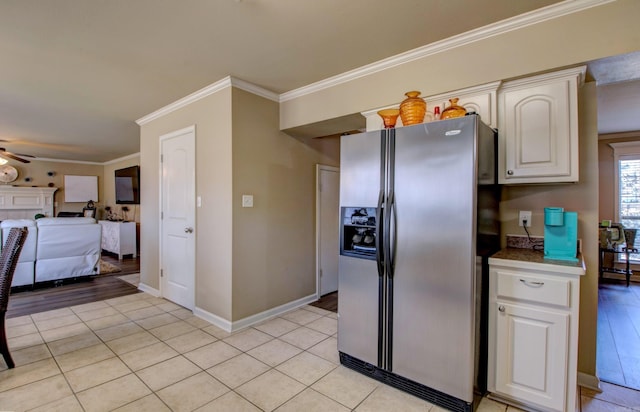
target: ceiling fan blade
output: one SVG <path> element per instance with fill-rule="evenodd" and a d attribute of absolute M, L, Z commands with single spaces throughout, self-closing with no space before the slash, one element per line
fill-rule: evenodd
<path fill-rule="evenodd" d="M 30 161 L 17 156 L 11 153 L 4 151 L 0 151 L 0 156 L 11 159 L 19 161 L 23 163 L 30 163 Z"/>

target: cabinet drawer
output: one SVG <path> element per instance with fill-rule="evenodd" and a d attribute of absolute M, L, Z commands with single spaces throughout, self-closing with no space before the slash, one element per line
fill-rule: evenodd
<path fill-rule="evenodd" d="M 568 307 L 570 306 L 570 281 L 567 279 L 553 279 L 546 277 L 540 277 L 502 271 L 497 271 L 497 296 L 502 297 L 527 300 L 546 304 L 550 304 Z"/>

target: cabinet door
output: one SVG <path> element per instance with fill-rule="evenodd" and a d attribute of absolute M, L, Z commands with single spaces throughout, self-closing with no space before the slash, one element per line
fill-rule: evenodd
<path fill-rule="evenodd" d="M 506 91 L 504 95 L 504 105 L 506 110 L 504 126 L 506 157 L 506 180 L 523 177 L 570 176 L 571 172 L 571 156 L 568 91 L 565 83 L 559 84 L 550 84 L 522 90 Z"/>
<path fill-rule="evenodd" d="M 474 112 L 479 115 L 482 121 L 492 127 L 497 127 L 494 123 L 495 117 L 495 93 L 486 92 L 476 95 L 464 95 L 460 96 L 455 94 L 451 94 L 441 97 L 430 97 L 427 101 L 427 110 L 424 121 L 429 122 L 434 120 L 434 116 L 433 111 L 436 106 L 440 106 L 440 113 L 451 105 L 449 101 L 450 98 L 459 97 L 457 104 L 465 108 L 468 112 Z"/>
<path fill-rule="evenodd" d="M 577 182 L 579 177 L 578 158 L 578 87 L 583 78 L 584 68 L 580 67 L 504 83 L 503 87 L 498 94 L 499 118 L 499 182 L 504 184 L 515 183 L 534 183 Z"/>
<path fill-rule="evenodd" d="M 569 314 L 505 303 L 498 301 L 496 327 L 496 391 L 527 404 L 533 403 L 553 410 L 565 411 L 565 403 L 567 371 Z"/>

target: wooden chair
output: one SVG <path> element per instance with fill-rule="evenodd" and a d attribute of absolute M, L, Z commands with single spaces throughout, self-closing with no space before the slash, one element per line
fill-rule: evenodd
<path fill-rule="evenodd" d="M 14 368 L 15 364 L 10 354 L 7 341 L 5 326 L 5 318 L 7 310 L 11 285 L 14 273 L 21 250 L 29 231 L 25 228 L 11 228 L 9 234 L 0 254 L 0 351 L 9 369 Z"/>

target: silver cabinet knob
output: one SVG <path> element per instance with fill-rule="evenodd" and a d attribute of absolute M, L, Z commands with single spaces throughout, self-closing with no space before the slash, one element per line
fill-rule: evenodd
<path fill-rule="evenodd" d="M 514 174 L 513 170 L 507 170 L 507 174 L 509 175 L 513 175 Z"/>
<path fill-rule="evenodd" d="M 499 305 L 498 310 L 501 312 L 505 312 L 505 307 L 503 305 Z"/>
<path fill-rule="evenodd" d="M 193 233 L 194 229 L 192 227 L 188 227 L 184 229 L 184 232 L 187 233 Z"/>

